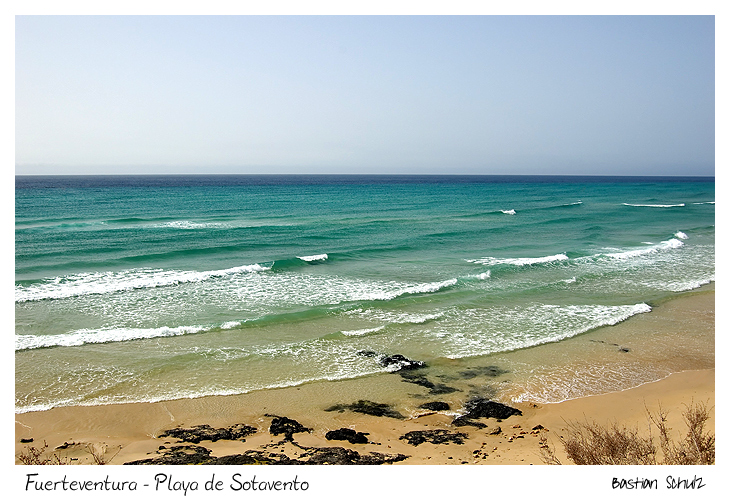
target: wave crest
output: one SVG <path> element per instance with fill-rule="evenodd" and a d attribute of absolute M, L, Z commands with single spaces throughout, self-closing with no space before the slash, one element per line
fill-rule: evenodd
<path fill-rule="evenodd" d="M 95 330 L 91 329 L 83 329 L 59 335 L 15 335 L 15 351 L 53 347 L 68 347 L 96 343 L 105 343 L 184 335 L 205 331 L 209 329 L 202 326 L 191 326 L 169 327 L 165 326 L 156 328 L 104 328 Z"/>
<path fill-rule="evenodd" d="M 204 271 L 188 271 L 153 269 L 137 269 L 78 274 L 53 278 L 27 286 L 15 285 L 15 303 L 50 299 L 61 299 L 79 296 L 111 293 L 146 288 L 152 288 L 204 281 L 208 279 L 243 273 L 250 273 L 266 271 L 272 268 L 259 264 L 252 264 L 222 270 Z"/>
<path fill-rule="evenodd" d="M 568 260 L 568 256 L 564 253 L 554 255 L 535 258 L 503 258 L 487 257 L 479 259 L 467 259 L 468 262 L 473 263 L 493 266 L 496 265 L 505 264 L 518 266 L 522 266 L 538 264 L 543 264 Z"/>
<path fill-rule="evenodd" d="M 637 207 L 662 208 L 684 207 L 685 205 L 684 203 L 676 204 L 636 204 L 624 203 L 622 204 L 626 206 Z"/>

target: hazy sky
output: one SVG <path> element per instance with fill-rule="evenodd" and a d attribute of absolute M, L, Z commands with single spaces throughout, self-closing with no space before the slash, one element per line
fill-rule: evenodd
<path fill-rule="evenodd" d="M 495 16 L 353 17 L 161 16 L 21 16 L 16 18 L 16 173 L 376 173 L 714 175 L 715 150 L 715 32 L 713 16 L 669 17 L 505 17 Z"/>

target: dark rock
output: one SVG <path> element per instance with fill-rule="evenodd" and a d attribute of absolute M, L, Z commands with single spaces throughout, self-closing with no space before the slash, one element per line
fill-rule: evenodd
<path fill-rule="evenodd" d="M 483 418 L 495 418 L 498 422 L 513 415 L 522 415 L 521 411 L 503 404 L 480 397 L 474 397 L 465 404 L 466 413 L 454 419 L 452 424 L 458 426 L 470 425 L 481 428 L 485 425 L 474 421 L 474 419 Z"/>
<path fill-rule="evenodd" d="M 157 458 L 126 463 L 132 465 L 141 465 L 152 464 L 156 465 L 173 464 L 228 465 L 321 465 L 325 464 L 342 465 L 376 465 L 396 462 L 404 460 L 409 457 L 402 454 L 388 455 L 372 452 L 366 455 L 361 455 L 355 451 L 340 447 L 310 448 L 297 459 L 289 457 L 280 453 L 267 453 L 257 450 L 249 450 L 241 454 L 219 457 L 209 457 L 210 451 L 203 448 L 208 453 L 191 454 L 179 453 L 175 456 L 169 453 Z"/>
<path fill-rule="evenodd" d="M 270 426 L 269 431 L 272 435 L 284 434 L 284 441 L 293 441 L 293 433 L 310 432 L 312 429 L 305 427 L 295 420 L 283 417 L 268 414 L 265 416 L 274 417 Z"/>
<path fill-rule="evenodd" d="M 474 421 L 466 416 L 459 416 L 452 421 L 452 425 L 459 427 L 466 426 L 472 426 L 481 429 L 487 427 L 487 425 L 479 422 Z"/>
<path fill-rule="evenodd" d="M 267 454 L 258 450 L 247 450 L 242 454 L 230 455 L 218 458 L 213 457 L 202 465 L 295 465 L 300 463 L 295 459 L 293 459 L 283 454 L 271 453 Z"/>
<path fill-rule="evenodd" d="M 391 371 L 412 370 L 425 367 L 427 365 L 422 361 L 418 361 L 409 359 L 402 355 L 398 354 L 388 356 L 384 356 L 379 360 L 380 364 L 387 368 L 394 369 Z"/>
<path fill-rule="evenodd" d="M 211 458 L 210 456 L 211 450 L 200 446 L 195 446 L 184 445 L 180 446 L 173 446 L 158 457 L 134 461 L 125 463 L 125 465 L 189 465 L 202 464 L 208 462 Z"/>
<path fill-rule="evenodd" d="M 621 352 L 630 352 L 630 349 L 626 347 L 619 347 L 618 351 L 619 350 Z"/>
<path fill-rule="evenodd" d="M 21 438 L 20 441 L 20 443 L 31 443 L 35 440 L 32 438 Z"/>
<path fill-rule="evenodd" d="M 209 440 L 214 442 L 221 439 L 228 440 L 233 440 L 242 439 L 256 432 L 256 428 L 242 424 L 236 424 L 228 428 L 222 428 L 216 429 L 206 424 L 202 424 L 188 429 L 182 428 L 177 428 L 164 431 L 159 437 L 174 437 L 186 442 L 190 442 L 196 444 L 203 440 Z"/>
<path fill-rule="evenodd" d="M 447 411 L 451 408 L 447 403 L 438 401 L 431 402 L 425 403 L 418 407 L 422 409 L 427 409 L 433 411 Z"/>
<path fill-rule="evenodd" d="M 482 367 L 470 368 L 465 371 L 460 372 L 459 374 L 462 378 L 469 379 L 474 378 L 478 376 L 496 377 L 508 372 L 496 366 L 486 366 Z"/>
<path fill-rule="evenodd" d="M 404 370 L 412 370 L 426 367 L 426 363 L 422 361 L 412 360 L 400 354 L 387 355 L 383 354 L 379 354 L 374 351 L 368 350 L 359 350 L 356 354 L 366 357 L 378 357 L 378 363 L 394 372 Z"/>
<path fill-rule="evenodd" d="M 446 430 L 442 429 L 433 430 L 411 431 L 400 437 L 401 440 L 406 440 L 410 445 L 417 446 L 425 442 L 429 442 L 435 444 L 441 444 L 451 442 L 458 444 L 464 444 L 464 439 L 468 437 L 465 433 L 450 433 Z"/>
<path fill-rule="evenodd" d="M 404 460 L 409 457 L 401 454 L 395 455 L 386 455 L 373 452 L 367 455 L 361 455 L 356 451 L 340 447 L 333 447 L 329 448 L 316 448 L 309 452 L 302 454 L 298 463 L 302 464 L 315 465 L 375 465 L 387 463 L 391 463 Z"/>
<path fill-rule="evenodd" d="M 378 403 L 366 400 L 360 400 L 356 402 L 348 405 L 338 404 L 324 410 L 327 411 L 337 411 L 341 412 L 348 410 L 360 413 L 376 416 L 384 416 L 399 419 L 404 419 L 405 417 L 398 412 L 392 409 L 390 405 L 386 404 Z"/>
<path fill-rule="evenodd" d="M 522 415 L 521 411 L 515 408 L 487 399 L 477 397 L 469 400 L 465 405 L 467 412 L 465 416 L 469 418 L 486 418 L 505 419 L 513 415 Z"/>
<path fill-rule="evenodd" d="M 367 435 L 370 433 L 356 432 L 355 430 L 346 428 L 341 428 L 337 430 L 328 431 L 324 437 L 328 440 L 342 440 L 347 441 L 353 444 L 365 444 L 369 442 Z"/>

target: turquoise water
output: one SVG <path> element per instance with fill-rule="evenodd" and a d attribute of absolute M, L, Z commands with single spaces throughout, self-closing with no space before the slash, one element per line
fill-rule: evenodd
<path fill-rule="evenodd" d="M 715 179 L 503 177 L 228 176 L 148 177 L 16 177 L 16 280 L 15 284 L 16 412 L 66 405 L 148 401 L 217 394 L 234 394 L 319 380 L 340 380 L 386 371 L 375 356 L 363 356 L 361 352 L 396 353 L 428 362 L 504 352 L 572 337 L 650 311 L 651 303 L 715 281 Z"/>

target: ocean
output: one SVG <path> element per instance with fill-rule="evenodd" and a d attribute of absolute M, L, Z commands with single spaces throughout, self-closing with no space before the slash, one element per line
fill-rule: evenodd
<path fill-rule="evenodd" d="M 374 377 L 399 368 L 382 360 L 395 353 L 444 371 L 468 368 L 475 358 L 488 361 L 550 343 L 558 354 L 568 341 L 647 313 L 657 304 L 715 282 L 715 178 L 472 176 L 15 176 L 15 411 L 19 413 L 70 405 L 95 405 L 235 394 L 310 383 Z M 512 380 L 540 372 L 541 357 L 529 356 L 511 366 L 486 364 L 482 374 Z M 574 354 L 598 380 L 607 380 L 604 360 L 591 366 L 590 349 Z M 565 399 L 564 390 L 541 395 L 543 401 Z M 637 383 L 637 372 L 624 375 Z M 573 397 L 589 390 L 578 387 Z"/>

